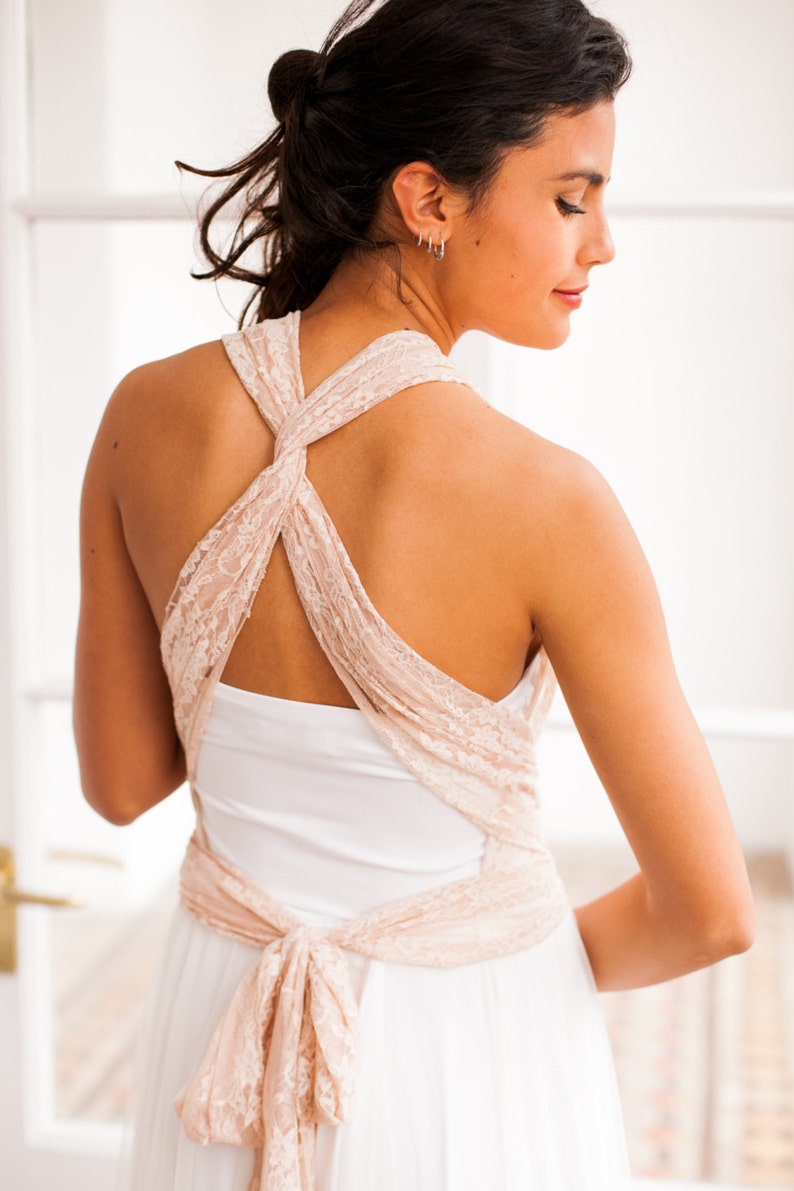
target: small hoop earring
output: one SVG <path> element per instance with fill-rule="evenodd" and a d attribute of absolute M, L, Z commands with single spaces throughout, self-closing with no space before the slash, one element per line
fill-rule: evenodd
<path fill-rule="evenodd" d="M 427 242 L 427 246 L 426 250 L 429 255 L 434 251 L 433 248 L 433 241 L 432 234 L 428 234 Z"/>
<path fill-rule="evenodd" d="M 421 247 L 423 240 L 423 234 L 421 228 L 415 237 L 415 242 L 417 247 Z"/>
<path fill-rule="evenodd" d="M 440 238 L 440 246 L 433 249 L 436 260 L 443 260 L 445 253 L 445 242 L 442 235 Z"/>

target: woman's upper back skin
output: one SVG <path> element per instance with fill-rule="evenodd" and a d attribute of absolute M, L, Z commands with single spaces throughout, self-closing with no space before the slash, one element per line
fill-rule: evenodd
<path fill-rule="evenodd" d="M 394 395 L 332 434 L 309 446 L 306 472 L 329 513 L 375 607 L 393 629 L 420 654 L 465 685 L 495 700 L 513 688 L 539 646 L 532 619 L 532 593 L 527 568 L 543 534 L 523 522 L 529 489 L 535 489 L 538 519 L 549 502 L 548 479 L 570 467 L 572 457 L 497 412 L 472 390 L 458 384 L 427 383 Z M 115 399 L 113 469 L 128 551 L 159 627 L 180 568 L 196 543 L 273 459 L 273 436 L 230 365 L 221 342 L 213 342 L 137 370 L 124 383 Z M 295 590 L 283 545 L 278 541 L 250 617 L 242 629 L 223 674 L 223 682 L 287 699 L 353 706 L 349 695 L 313 636 Z M 343 336 L 332 341 L 308 319 L 301 329 L 302 372 L 307 395 L 367 343 Z"/>

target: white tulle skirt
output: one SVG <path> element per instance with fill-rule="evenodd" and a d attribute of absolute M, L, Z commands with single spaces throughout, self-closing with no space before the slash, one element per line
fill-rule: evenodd
<path fill-rule="evenodd" d="M 627 1191 L 629 1176 L 624 1130 L 612 1056 L 592 973 L 572 909 L 545 941 L 516 955 L 445 970 L 390 964 L 347 953 L 359 1010 L 353 1110 L 347 1123 L 317 1128 L 316 1191 Z M 354 710 L 291 703 L 219 686 L 203 742 L 197 780 L 212 847 L 257 878 L 309 924 L 332 926 L 389 899 L 475 873 L 484 840 L 479 830 L 414 780 Z M 199 1146 L 186 1138 L 172 1101 L 196 1069 L 237 984 L 259 952 L 208 929 L 177 908 L 147 996 L 118 1191 L 245 1191 L 253 1171 L 253 1152 L 228 1146 Z"/>

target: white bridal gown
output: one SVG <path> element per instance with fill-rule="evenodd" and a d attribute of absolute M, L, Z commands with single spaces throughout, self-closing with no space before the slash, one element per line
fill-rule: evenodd
<path fill-rule="evenodd" d="M 627 1191 L 629 1179 L 625 1138 L 614 1068 L 598 995 L 572 908 L 565 902 L 544 938 L 513 953 L 445 967 L 385 961 L 345 950 L 358 1011 L 351 1110 L 343 1124 L 317 1124 L 313 1175 L 317 1191 Z M 311 926 L 330 928 L 400 899 L 475 877 L 484 867 L 490 835 L 446 799 L 443 784 L 419 780 L 409 751 L 400 757 L 380 732 L 380 720 L 354 683 L 356 709 L 290 701 L 228 687 L 217 674 L 195 740 L 176 714 L 187 748 L 189 773 L 209 849 Z M 174 1106 L 175 1097 L 194 1076 L 241 980 L 260 958 L 259 949 L 208 926 L 179 905 L 149 990 L 142 1024 L 119 1191 L 247 1191 L 254 1175 L 256 1153 L 248 1146 L 190 1141 Z M 548 676 L 548 662 L 538 654 L 513 692 L 494 705 L 454 684 L 449 697 L 469 702 L 487 727 L 492 717 L 515 729 Z M 279 348 L 297 344 L 297 314 L 246 334 L 252 351 L 268 333 Z M 443 364 L 435 346 L 410 333 L 397 333 L 397 344 L 419 358 L 422 376 Z M 368 368 L 388 369 L 396 337 L 386 337 L 361 356 Z M 201 682 L 211 670 L 212 658 L 194 663 Z M 176 693 L 187 671 L 168 670 Z M 179 622 L 179 639 L 201 639 Z M 422 724 L 414 729 L 423 747 L 431 747 Z M 301 556 L 281 525 L 293 560 Z M 264 355 L 259 352 L 258 376 L 266 375 Z M 164 630 L 164 658 L 174 645 Z M 185 566 L 188 580 L 196 568 L 195 558 Z M 437 680 L 435 670 L 416 691 Z"/>

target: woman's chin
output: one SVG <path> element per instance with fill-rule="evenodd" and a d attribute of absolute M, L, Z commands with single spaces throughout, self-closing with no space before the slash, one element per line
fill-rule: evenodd
<path fill-rule="evenodd" d="M 570 336 L 570 319 L 565 317 L 564 321 L 557 322 L 552 326 L 547 326 L 541 329 L 537 329 L 521 342 L 521 346 L 531 347 L 540 350 L 553 350 L 562 346 Z"/>
<path fill-rule="evenodd" d="M 517 346 L 533 348 L 539 350 L 553 350 L 563 345 L 569 337 L 571 328 L 568 313 L 553 318 L 532 320 L 506 319 L 498 321 L 492 319 L 482 323 L 479 327 L 495 337 Z"/>

